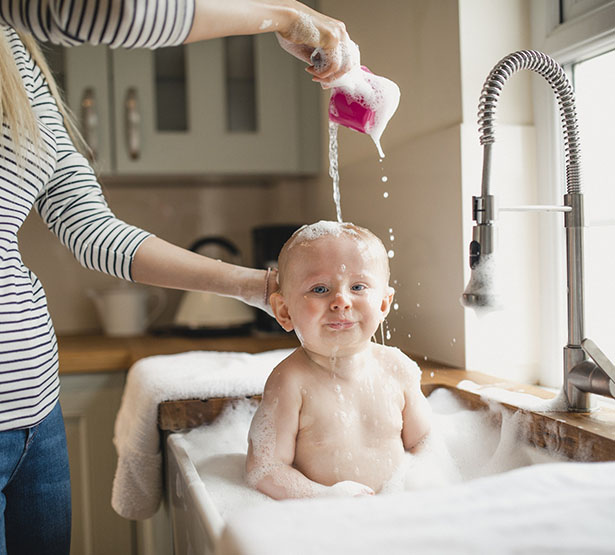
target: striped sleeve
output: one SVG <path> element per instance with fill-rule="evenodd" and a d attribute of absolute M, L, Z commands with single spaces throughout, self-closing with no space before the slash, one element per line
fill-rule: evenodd
<path fill-rule="evenodd" d="M 190 31 L 194 15 L 194 0 L 0 0 L 0 21 L 19 31 L 31 32 L 38 40 L 68 46 L 82 44 L 106 44 L 113 48 L 119 47 L 134 48 L 132 47 L 153 48 L 165 46 L 173 46 L 183 43 Z"/>
<path fill-rule="evenodd" d="M 125 223 L 114 216 L 107 204 L 95 176 L 85 158 L 75 150 L 67 136 L 66 140 L 58 141 L 58 154 L 56 170 L 48 185 L 36 200 L 36 208 L 48 227 L 85 267 L 127 280 L 132 281 L 131 268 L 132 261 L 139 246 L 151 234 L 136 227 Z"/>
<path fill-rule="evenodd" d="M 67 132 L 54 100 L 39 69 L 35 67 L 33 83 L 33 108 L 47 128 L 51 131 L 55 139 L 56 163 L 52 174 L 46 185 L 37 196 L 34 205 L 48 227 L 75 256 L 84 267 L 132 281 L 131 265 L 138 246 L 151 234 L 116 218 L 108 206 L 96 177 L 88 161 L 75 147 Z"/>

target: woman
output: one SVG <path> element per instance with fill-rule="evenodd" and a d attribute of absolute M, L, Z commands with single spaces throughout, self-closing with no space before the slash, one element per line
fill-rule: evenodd
<path fill-rule="evenodd" d="M 70 486 L 64 427 L 58 400 L 59 386 L 57 344 L 44 293 L 36 276 L 24 266 L 18 249 L 17 232 L 33 206 L 47 225 L 86 267 L 139 283 L 187 290 L 208 291 L 240 299 L 249 304 L 267 310 L 267 296 L 276 286 L 275 276 L 269 272 L 233 266 L 186 251 L 116 219 L 107 206 L 93 171 L 75 146 L 76 136 L 35 39 L 65 45 L 105 43 L 113 47 L 159 47 L 230 35 L 276 31 L 284 48 L 309 63 L 307 71 L 324 86 L 345 72 L 351 62 L 347 54 L 353 47 L 342 24 L 291 0 L 75 0 L 0 0 L 0 101 L 2 125 L 0 149 L 0 554 L 68 553 L 70 540 Z M 309 59 L 318 47 L 318 71 Z"/>

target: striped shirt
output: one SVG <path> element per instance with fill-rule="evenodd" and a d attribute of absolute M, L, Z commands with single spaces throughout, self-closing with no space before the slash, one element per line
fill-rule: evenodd
<path fill-rule="evenodd" d="M 36 275 L 23 264 L 16 235 L 34 205 L 48 227 L 85 267 L 131 281 L 131 264 L 137 248 L 150 234 L 117 219 L 108 208 L 97 180 L 87 161 L 73 146 L 43 75 L 18 37 L 16 30 L 31 32 L 37 39 L 64 45 L 73 45 L 85 42 L 127 47 L 155 47 L 181 44 L 191 29 L 194 6 L 190 0 L 0 0 L 0 32 L 6 40 L 15 60 L 42 137 L 40 152 L 25 151 L 19 161 L 7 137 L 7 127 L 3 124 L 2 130 L 5 139 L 0 147 L 0 431 L 29 427 L 41 421 L 54 408 L 59 392 L 58 357 L 57 343 L 43 288 Z"/>

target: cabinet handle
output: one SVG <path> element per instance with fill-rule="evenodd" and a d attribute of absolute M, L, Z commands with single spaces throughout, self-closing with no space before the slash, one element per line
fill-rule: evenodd
<path fill-rule="evenodd" d="M 129 88 L 126 94 L 125 103 L 125 120 L 126 142 L 129 157 L 134 161 L 140 157 L 141 142 L 140 135 L 140 124 L 141 118 L 138 103 L 137 92 L 135 88 Z"/>
<path fill-rule="evenodd" d="M 83 133 L 83 137 L 90 150 L 88 157 L 90 161 L 94 161 L 98 158 L 99 150 L 99 133 L 98 135 L 99 121 L 95 93 L 94 88 L 88 87 L 84 91 L 81 101 L 81 128 Z"/>

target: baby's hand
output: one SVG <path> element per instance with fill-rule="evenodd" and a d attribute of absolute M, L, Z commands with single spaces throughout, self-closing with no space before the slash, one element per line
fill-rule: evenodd
<path fill-rule="evenodd" d="M 324 496 L 347 497 L 353 496 L 354 497 L 366 495 L 374 495 L 375 493 L 373 489 L 363 484 L 352 481 L 343 481 L 335 484 L 326 490 L 323 494 Z"/>

